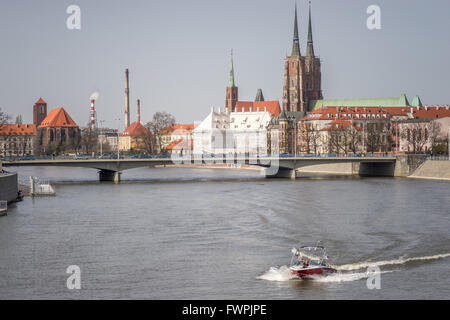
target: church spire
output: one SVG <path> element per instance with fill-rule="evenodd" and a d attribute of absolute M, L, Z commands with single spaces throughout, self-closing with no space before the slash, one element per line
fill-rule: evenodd
<path fill-rule="evenodd" d="M 291 56 L 300 56 L 299 36 L 298 31 L 297 12 L 297 7 L 295 4 L 295 13 L 294 26 L 294 30 L 293 43 L 292 52 Z"/>
<path fill-rule="evenodd" d="M 228 87 L 226 89 L 226 99 L 225 106 L 227 111 L 230 112 L 234 112 L 235 110 L 235 106 L 238 100 L 238 88 L 235 84 L 234 74 L 233 57 L 233 52 L 231 49 L 231 65 L 229 83 Z"/>
<path fill-rule="evenodd" d="M 314 57 L 313 39 L 312 35 L 312 31 L 311 14 L 311 2 L 309 2 L 309 18 L 308 29 L 307 48 L 306 56 L 310 57 Z"/>
<path fill-rule="evenodd" d="M 235 87 L 234 74 L 233 57 L 233 53 L 231 49 L 231 67 L 230 74 L 229 87 L 231 88 Z"/>

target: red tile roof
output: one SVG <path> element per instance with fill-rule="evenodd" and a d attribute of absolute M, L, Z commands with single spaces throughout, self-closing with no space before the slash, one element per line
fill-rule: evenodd
<path fill-rule="evenodd" d="M 413 107 L 413 118 L 421 119 L 442 118 L 446 117 L 450 117 L 450 107 L 448 106 L 424 106 L 422 107 Z"/>
<path fill-rule="evenodd" d="M 174 125 L 163 128 L 160 132 L 160 134 L 164 135 L 168 135 L 173 133 L 176 130 L 185 130 L 189 132 L 190 133 L 192 133 L 193 129 L 199 125 L 197 124 L 174 124 Z"/>
<path fill-rule="evenodd" d="M 338 118 L 341 119 L 359 119 L 361 120 L 368 119 L 367 115 L 378 114 L 383 115 L 382 118 L 390 117 L 395 116 L 407 116 L 411 109 L 410 107 L 323 107 L 325 108 L 317 109 L 306 116 L 301 120 L 329 120 Z M 356 114 L 361 115 L 365 115 L 366 117 L 362 117 L 354 116 Z"/>
<path fill-rule="evenodd" d="M 48 104 L 41 98 L 39 98 L 39 100 L 34 103 L 36 104 Z"/>
<path fill-rule="evenodd" d="M 167 150 L 188 149 L 192 149 L 193 145 L 193 140 L 191 139 L 186 140 L 184 139 L 179 139 L 171 142 L 166 148 Z"/>
<path fill-rule="evenodd" d="M 7 136 L 32 136 L 36 135 L 36 126 L 33 124 L 1 124 L 0 127 L 0 135 Z"/>
<path fill-rule="evenodd" d="M 281 112 L 279 101 L 275 100 L 275 101 L 237 101 L 235 107 L 235 112 L 250 112 L 250 108 L 253 112 L 256 112 L 259 107 L 259 111 L 264 111 L 266 107 L 268 109 L 267 110 L 273 117 L 277 117 Z"/>
<path fill-rule="evenodd" d="M 61 107 L 56 109 L 51 110 L 49 114 L 47 116 L 41 123 L 39 127 L 39 128 L 48 127 L 78 127 L 78 126 L 64 109 L 64 108 Z"/>
<path fill-rule="evenodd" d="M 337 119 L 339 120 L 334 120 L 330 122 L 328 126 L 321 130 L 326 131 L 343 130 L 348 128 L 349 126 L 353 126 L 355 129 L 359 131 L 362 130 L 359 126 L 355 125 L 353 121 L 349 120 L 345 120 Z"/>
<path fill-rule="evenodd" d="M 148 134 L 150 134 L 150 133 L 141 123 L 136 121 L 137 122 L 133 122 L 124 132 L 119 135 L 123 136 L 140 136 Z"/>

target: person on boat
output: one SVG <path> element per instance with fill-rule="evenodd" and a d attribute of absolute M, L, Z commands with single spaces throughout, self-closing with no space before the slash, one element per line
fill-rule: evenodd
<path fill-rule="evenodd" d="M 304 262 L 303 267 L 306 268 L 309 266 L 309 261 L 307 258 Z"/>
<path fill-rule="evenodd" d="M 303 265 L 303 257 L 301 256 L 299 256 L 298 261 L 300 265 Z"/>

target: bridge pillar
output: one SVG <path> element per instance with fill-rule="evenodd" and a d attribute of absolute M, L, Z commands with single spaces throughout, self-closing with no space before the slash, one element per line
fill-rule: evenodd
<path fill-rule="evenodd" d="M 296 178 L 296 171 L 295 169 L 285 168 L 279 168 L 277 172 L 278 173 L 272 174 L 274 173 L 267 173 L 267 168 L 266 171 L 266 175 L 265 173 L 266 178 L 289 178 L 293 180 L 297 179 Z"/>
<path fill-rule="evenodd" d="M 118 183 L 120 182 L 120 176 L 121 172 L 117 171 L 105 170 L 103 169 L 99 171 L 99 181 L 108 181 Z"/>

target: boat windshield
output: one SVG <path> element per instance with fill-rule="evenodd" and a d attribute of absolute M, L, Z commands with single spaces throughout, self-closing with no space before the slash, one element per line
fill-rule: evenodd
<path fill-rule="evenodd" d="M 302 246 L 304 247 L 294 248 L 291 250 L 293 254 L 291 261 L 291 266 L 301 266 L 305 267 L 312 266 L 329 266 L 328 257 L 325 248 L 320 246 Z"/>

